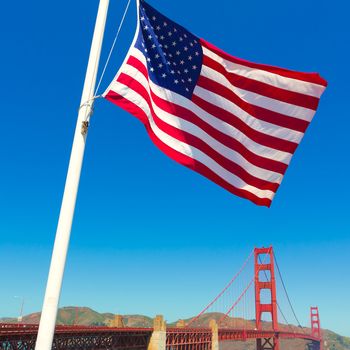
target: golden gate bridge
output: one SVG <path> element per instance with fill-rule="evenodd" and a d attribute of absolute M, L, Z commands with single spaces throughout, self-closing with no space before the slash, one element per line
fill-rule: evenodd
<path fill-rule="evenodd" d="M 63 350 L 219 350 L 220 343 L 234 341 L 255 341 L 257 350 L 282 350 L 281 342 L 288 339 L 303 339 L 307 350 L 322 350 L 322 337 L 318 307 L 310 307 L 310 328 L 302 328 L 289 296 L 277 260 L 272 247 L 266 248 L 255 248 L 248 257 L 240 269 L 223 289 L 197 316 L 186 321 L 179 322 L 176 327 L 167 327 L 161 316 L 156 317 L 153 328 L 136 328 L 126 327 L 121 324 L 117 327 L 95 326 L 56 326 L 52 349 Z M 0 328 L 0 350 L 30 350 L 34 349 L 39 326 L 35 324 L 21 324 L 1 323 Z M 277 280 L 279 281 L 284 297 L 297 326 L 293 326 L 288 320 L 286 310 L 282 310 L 282 306 L 277 296 Z M 249 271 L 248 265 L 253 262 L 253 277 Z M 275 272 L 277 269 L 277 279 Z"/>

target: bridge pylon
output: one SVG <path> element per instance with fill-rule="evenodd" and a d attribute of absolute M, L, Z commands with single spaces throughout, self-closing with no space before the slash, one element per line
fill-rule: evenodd
<path fill-rule="evenodd" d="M 254 265 L 255 275 L 255 301 L 256 323 L 256 330 L 262 330 L 262 313 L 270 313 L 271 315 L 273 331 L 276 333 L 272 338 L 261 339 L 257 339 L 257 350 L 266 350 L 270 349 L 275 350 L 279 350 L 278 326 L 277 311 L 276 283 L 274 269 L 274 258 L 272 246 L 265 248 L 255 248 L 254 253 L 255 261 Z M 271 298 L 269 303 L 262 303 L 261 298 L 261 290 L 269 290 Z M 263 273 L 268 281 L 263 281 L 260 277 Z M 260 256 L 264 254 L 264 258 Z"/>
<path fill-rule="evenodd" d="M 323 350 L 323 345 L 321 329 L 320 324 L 320 320 L 318 307 L 310 307 L 310 312 L 311 330 L 312 336 L 319 339 L 320 343 L 320 350 Z"/>

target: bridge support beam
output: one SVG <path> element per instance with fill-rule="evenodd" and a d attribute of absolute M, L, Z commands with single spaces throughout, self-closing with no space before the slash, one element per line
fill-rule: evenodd
<path fill-rule="evenodd" d="M 166 324 L 164 320 L 162 315 L 157 315 L 154 320 L 153 331 L 147 350 L 166 350 Z"/>
<path fill-rule="evenodd" d="M 219 340 L 218 327 L 217 322 L 213 319 L 211 319 L 209 325 L 210 326 L 212 333 L 212 346 L 211 350 L 219 350 Z"/>

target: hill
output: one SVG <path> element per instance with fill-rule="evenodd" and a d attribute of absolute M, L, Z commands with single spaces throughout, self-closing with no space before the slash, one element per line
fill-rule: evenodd
<path fill-rule="evenodd" d="M 113 313 L 100 313 L 87 307 L 76 307 L 71 306 L 58 309 L 57 324 L 62 325 L 94 325 L 98 326 L 109 325 L 114 317 Z M 350 350 L 350 338 L 341 336 L 329 330 L 323 330 L 323 334 L 325 343 L 324 350 Z M 126 327 L 152 327 L 153 323 L 153 319 L 147 316 L 141 315 L 123 315 L 123 322 Z M 255 350 L 255 341 L 249 342 L 226 342 L 220 344 L 220 350 Z M 248 328 L 252 329 L 255 325 L 255 320 L 245 320 L 238 318 L 228 318 L 223 322 L 226 327 Z M 220 313 L 207 313 L 202 315 L 199 319 L 193 322 L 192 327 L 208 327 L 210 319 L 214 319 L 217 321 L 224 315 Z M 302 340 L 285 340 L 281 342 L 281 350 L 305 350 L 306 342 Z M 40 322 L 40 312 L 27 315 L 23 317 L 23 323 L 35 324 Z M 280 329 L 300 332 L 300 328 L 296 326 L 288 326 L 281 324 Z M 18 321 L 13 318 L 1 318 L 0 322 L 14 323 Z M 263 322 L 263 328 L 270 328 L 269 322 Z M 178 321 L 168 324 L 168 326 L 175 326 Z M 187 324 L 191 318 L 185 320 Z"/>

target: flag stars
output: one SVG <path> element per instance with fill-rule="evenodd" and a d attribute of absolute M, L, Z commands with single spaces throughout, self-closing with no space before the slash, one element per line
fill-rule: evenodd
<path fill-rule="evenodd" d="M 200 44 L 198 44 L 194 36 L 181 27 L 172 22 L 160 14 L 155 12 L 145 4 L 145 9 L 141 9 L 141 25 L 142 35 L 139 40 L 138 44 L 145 57 L 147 63 L 150 79 L 163 88 L 168 89 L 183 95 L 185 97 L 189 97 L 194 88 L 202 64 L 201 61 L 202 53 Z"/>

